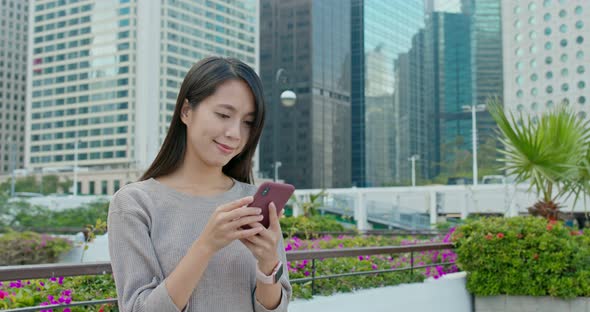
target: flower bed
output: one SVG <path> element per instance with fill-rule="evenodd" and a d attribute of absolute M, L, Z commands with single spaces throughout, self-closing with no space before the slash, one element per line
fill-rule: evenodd
<path fill-rule="evenodd" d="M 0 309 L 61 303 L 112 298 L 116 297 L 115 286 L 111 274 L 100 276 L 85 276 L 50 279 L 41 279 L 26 281 L 6 282 L 0 285 Z M 358 289 L 379 287 L 411 282 L 418 282 L 430 277 L 437 278 L 444 274 L 458 271 L 453 264 L 445 268 L 438 266 L 431 268 L 415 269 L 413 274 L 407 271 L 319 280 L 315 281 L 317 294 L 327 295 L 337 292 L 348 292 Z M 328 236 L 311 240 L 303 240 L 296 237 L 285 239 L 285 251 L 315 249 L 321 249 L 407 245 L 440 241 L 449 242 L 450 233 L 443 238 L 423 239 L 376 236 L 340 236 L 336 237 Z M 362 256 L 356 258 L 340 258 L 316 260 L 316 276 L 353 272 L 400 268 L 409 268 L 411 260 L 409 254 Z M 444 262 L 454 262 L 455 254 L 449 250 L 418 252 L 413 256 L 415 266 Z M 303 260 L 287 262 L 290 279 L 305 277 L 311 275 L 311 261 Z M 304 284 L 293 284 L 294 298 L 311 298 L 311 281 Z M 116 311 L 116 307 L 104 305 L 91 307 L 73 307 L 62 311 Z"/>
<path fill-rule="evenodd" d="M 438 266 L 420 269 L 415 269 L 413 273 L 409 270 L 405 271 L 316 280 L 315 285 L 316 294 L 329 295 L 338 292 L 349 292 L 359 289 L 381 287 L 413 282 L 420 282 L 429 277 L 437 279 L 444 274 L 457 272 L 457 268 L 454 264 L 446 267 Z M 408 245 L 420 243 L 441 242 L 440 238 L 434 238 L 427 240 L 421 240 L 413 238 L 388 237 L 380 236 L 359 236 L 355 237 L 345 236 L 333 237 L 329 235 L 319 239 L 303 240 L 296 237 L 285 240 L 286 250 L 332 249 L 364 247 Z M 316 276 L 321 276 L 365 271 L 410 268 L 411 264 L 410 253 L 405 254 L 362 256 L 356 258 L 332 258 L 320 260 L 316 260 Z M 455 261 L 456 256 L 452 250 L 436 250 L 416 253 L 414 257 L 414 266 L 421 266 L 434 263 L 451 262 Z M 308 260 L 287 262 L 290 279 L 309 277 L 312 271 L 312 262 Z M 293 284 L 294 298 L 312 298 L 311 281 L 303 284 Z M 443 242 L 449 242 L 451 232 L 442 239 Z"/>
<path fill-rule="evenodd" d="M 32 232 L 10 232 L 0 236 L 0 266 L 51 263 L 56 262 L 60 254 L 66 252 L 72 248 L 72 242 L 66 239 Z"/>

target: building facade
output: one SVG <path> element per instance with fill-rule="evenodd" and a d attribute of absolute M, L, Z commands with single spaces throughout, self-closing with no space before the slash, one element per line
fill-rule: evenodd
<path fill-rule="evenodd" d="M 268 116 L 260 145 L 260 170 L 273 179 L 276 165 L 278 178 L 299 188 L 325 188 L 350 186 L 351 163 L 350 124 L 350 2 L 332 0 L 328 1 L 262 0 L 260 12 L 260 72 L 264 87 Z M 294 106 L 288 107 L 281 104 L 280 95 L 283 90 L 290 90 L 296 93 L 297 99 Z"/>
<path fill-rule="evenodd" d="M 28 32 L 28 1 L 5 0 L 0 2 L 0 174 L 11 174 L 14 169 L 22 168 L 24 164 L 25 148 L 25 119 L 27 56 Z"/>
<path fill-rule="evenodd" d="M 352 163 L 352 181 L 355 186 L 380 186 L 395 182 L 398 170 L 396 160 L 400 145 L 395 141 L 410 134 L 403 128 L 396 128 L 401 108 L 395 106 L 396 92 L 402 92 L 404 81 L 396 81 L 395 70 L 395 63 L 400 55 L 409 51 L 412 45 L 412 38 L 424 25 L 424 4 L 420 1 L 378 1 L 352 0 L 352 7 L 352 105 Z"/>
<path fill-rule="evenodd" d="M 588 87 L 590 81 L 588 72 L 590 55 L 590 3 L 583 0 L 557 1 L 536 0 L 524 3 L 509 1 L 502 1 L 502 14 L 503 46 L 504 106 L 507 111 L 535 116 L 547 111 L 561 104 L 569 105 L 584 119 L 590 111 L 588 103 L 589 98 Z"/>
<path fill-rule="evenodd" d="M 171 119 L 180 85 L 190 67 L 200 59 L 212 55 L 238 58 L 256 68 L 257 48 L 257 0 L 195 2 L 176 0 L 154 1 L 132 0 L 106 1 L 61 1 L 33 1 L 30 8 L 29 51 L 30 58 L 28 87 L 25 168 L 32 170 L 51 167 L 85 167 L 94 170 L 146 170 L 155 157 L 166 134 Z"/>

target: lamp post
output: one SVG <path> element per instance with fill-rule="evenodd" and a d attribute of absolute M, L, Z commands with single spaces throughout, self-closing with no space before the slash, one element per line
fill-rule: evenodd
<path fill-rule="evenodd" d="M 74 176 L 72 190 L 73 188 L 73 196 L 77 196 L 78 191 L 77 187 L 78 183 L 78 146 L 81 141 L 77 139 L 76 139 L 74 143 L 75 150 L 74 159 L 74 166 L 73 170 Z"/>
<path fill-rule="evenodd" d="M 412 187 L 415 187 L 416 185 L 416 175 L 415 162 L 418 160 L 420 160 L 420 155 L 415 154 L 408 158 L 409 161 L 411 161 L 412 169 Z"/>
<path fill-rule="evenodd" d="M 462 107 L 463 111 L 467 112 L 471 111 L 472 117 L 472 139 L 473 161 L 473 185 L 476 186 L 478 185 L 478 177 L 477 154 L 477 139 L 476 116 L 476 112 L 481 112 L 485 111 L 486 107 L 483 103 L 478 105 L 463 105 Z"/>
<path fill-rule="evenodd" d="M 278 143 L 279 107 L 278 105 L 274 110 L 273 133 L 273 162 L 272 166 L 274 169 L 274 182 L 278 181 L 278 169 L 283 164 L 278 160 L 277 149 Z M 294 106 L 296 102 L 296 93 L 290 90 L 285 90 L 279 95 L 280 104 L 288 108 Z M 279 90 L 281 81 L 281 77 L 285 76 L 286 71 L 282 68 L 279 68 L 276 73 L 274 82 L 275 86 L 272 91 Z M 276 95 L 279 91 L 273 93 L 273 100 Z"/>

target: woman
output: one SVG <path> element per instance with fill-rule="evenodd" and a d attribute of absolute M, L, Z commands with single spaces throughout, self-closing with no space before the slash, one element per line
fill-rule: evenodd
<path fill-rule="evenodd" d="M 286 260 L 276 208 L 270 204 L 270 225 L 268 229 L 259 224 L 262 218 L 260 208 L 246 206 L 252 202 L 256 187 L 252 185 L 252 159 L 263 128 L 265 112 L 260 78 L 249 66 L 237 60 L 213 57 L 198 62 L 188 72 L 181 86 L 171 124 L 164 142 L 155 160 L 139 181 L 125 186 L 115 194 L 110 204 L 108 222 L 110 256 L 118 295 L 120 311 L 286 311 L 291 292 L 285 265 Z M 241 229 L 246 224 L 251 226 L 247 229 Z"/>

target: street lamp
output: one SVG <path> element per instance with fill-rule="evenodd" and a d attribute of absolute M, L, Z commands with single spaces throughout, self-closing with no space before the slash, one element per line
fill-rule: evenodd
<path fill-rule="evenodd" d="M 479 104 L 477 105 L 463 105 L 462 107 L 463 111 L 467 112 L 471 111 L 472 117 L 472 139 L 473 161 L 473 185 L 476 186 L 478 185 L 478 178 L 477 155 L 477 140 L 476 117 L 476 112 L 482 112 L 486 110 L 486 106 L 483 104 Z"/>
<path fill-rule="evenodd" d="M 73 196 L 77 196 L 78 191 L 77 187 L 78 183 L 78 146 L 80 142 L 82 141 L 77 139 L 74 143 L 75 147 L 74 161 L 74 167 L 73 169 L 74 177 L 72 189 L 73 189 Z"/>
<path fill-rule="evenodd" d="M 416 185 L 415 162 L 418 160 L 420 160 L 420 155 L 415 154 L 413 155 L 407 160 L 411 161 L 412 169 L 412 187 L 415 187 Z"/>
<path fill-rule="evenodd" d="M 283 164 L 278 160 L 277 149 L 278 143 L 279 107 L 277 106 L 274 110 L 273 122 L 274 126 L 273 133 L 273 162 L 272 166 L 274 169 L 274 182 L 278 181 L 278 169 Z M 285 90 L 280 94 L 279 99 L 281 104 L 286 107 L 291 107 L 295 105 L 296 101 L 296 93 L 290 90 Z M 279 89 L 281 81 L 281 77 L 286 76 L 286 72 L 284 68 L 279 68 L 276 73 L 274 82 L 275 86 L 272 91 L 275 91 Z M 273 102 L 275 97 L 278 92 L 273 92 Z"/>
<path fill-rule="evenodd" d="M 278 168 L 282 166 L 282 163 L 280 161 L 276 161 L 273 163 L 274 173 L 274 181 L 277 182 L 278 182 Z"/>

